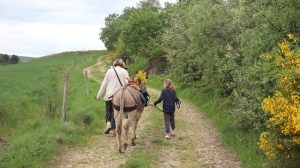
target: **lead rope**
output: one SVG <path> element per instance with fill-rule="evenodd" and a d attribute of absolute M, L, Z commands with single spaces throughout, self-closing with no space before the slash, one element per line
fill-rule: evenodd
<path fill-rule="evenodd" d="M 176 105 L 177 109 L 180 109 L 181 103 L 180 99 L 179 101 L 176 101 Z"/>
<path fill-rule="evenodd" d="M 176 102 L 176 105 L 177 109 L 180 109 L 181 103 L 180 99 L 179 101 Z M 151 106 L 152 106 L 159 110 L 159 111 L 163 112 L 165 112 L 156 106 L 151 104 L 148 105 Z"/>
<path fill-rule="evenodd" d="M 158 107 L 151 104 L 147 105 L 150 106 L 152 106 L 159 110 L 159 111 L 164 112 L 164 111 L 159 108 Z"/>

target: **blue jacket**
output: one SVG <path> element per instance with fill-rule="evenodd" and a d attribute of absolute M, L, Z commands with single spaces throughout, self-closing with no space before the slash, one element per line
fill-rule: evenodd
<path fill-rule="evenodd" d="M 163 89 L 159 98 L 154 104 L 155 106 L 161 102 L 162 100 L 163 102 L 163 111 L 166 113 L 174 113 L 175 111 L 175 103 L 180 100 L 177 97 L 176 92 L 174 89 L 172 92 L 172 90 L 168 88 L 164 88 L 166 89 Z"/>

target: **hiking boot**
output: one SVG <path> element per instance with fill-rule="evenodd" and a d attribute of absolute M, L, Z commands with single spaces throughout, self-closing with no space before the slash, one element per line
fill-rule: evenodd
<path fill-rule="evenodd" d="M 170 139 L 170 134 L 166 134 L 164 137 L 167 139 Z"/>
<path fill-rule="evenodd" d="M 107 134 L 109 134 L 111 129 L 112 129 L 111 122 L 107 122 L 106 127 L 106 129 L 104 133 Z"/>

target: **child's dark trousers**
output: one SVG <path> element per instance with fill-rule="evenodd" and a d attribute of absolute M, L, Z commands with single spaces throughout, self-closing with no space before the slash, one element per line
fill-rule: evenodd
<path fill-rule="evenodd" d="M 165 128 L 167 134 L 171 133 L 170 132 L 170 124 L 173 131 L 175 128 L 175 122 L 174 113 L 164 113 Z"/>

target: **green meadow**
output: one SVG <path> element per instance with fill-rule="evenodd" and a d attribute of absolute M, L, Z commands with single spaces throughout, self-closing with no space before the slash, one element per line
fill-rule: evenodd
<path fill-rule="evenodd" d="M 47 161 L 50 161 L 61 146 L 71 146 L 85 141 L 88 135 L 100 133 L 103 127 L 102 121 L 104 114 L 103 102 L 100 103 L 94 99 L 100 85 L 93 81 L 89 80 L 88 84 L 89 88 L 89 95 L 86 94 L 86 79 L 82 74 L 82 69 L 95 63 L 97 59 L 105 54 L 105 51 L 88 51 L 86 52 L 68 52 L 34 59 L 26 63 L 6 66 L 0 66 L 0 163 L 0 167 L 43 167 Z M 65 122 L 61 121 L 61 115 L 63 95 L 63 83 L 65 75 L 69 75 L 68 87 L 67 110 L 67 117 Z"/>

